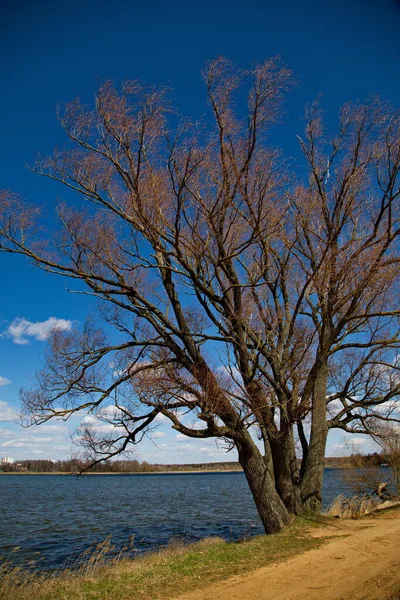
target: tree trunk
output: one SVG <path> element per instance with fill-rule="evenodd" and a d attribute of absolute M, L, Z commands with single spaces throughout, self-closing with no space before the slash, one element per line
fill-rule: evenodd
<path fill-rule="evenodd" d="M 240 442 L 236 442 L 239 456 L 239 460 L 244 472 L 251 491 L 260 517 L 264 527 L 265 532 L 269 534 L 277 532 L 290 522 L 291 518 L 285 506 L 277 492 L 272 478 L 265 461 L 249 434 L 246 432 Z"/>
<path fill-rule="evenodd" d="M 310 440 L 307 459 L 306 462 L 301 487 L 301 497 L 304 507 L 314 512 L 320 512 L 322 504 L 322 490 L 326 445 L 328 430 L 327 426 L 326 407 L 327 384 L 328 378 L 328 366 L 326 361 L 321 367 L 316 378 L 314 387 L 313 396 L 312 416 Z"/>
<path fill-rule="evenodd" d="M 277 439 L 271 441 L 271 446 L 274 466 L 275 482 L 276 488 L 279 495 L 289 512 L 293 514 L 301 514 L 303 511 L 303 507 L 300 490 L 300 477 L 299 468 L 296 455 L 292 426 L 288 425 L 285 431 L 279 432 Z"/>

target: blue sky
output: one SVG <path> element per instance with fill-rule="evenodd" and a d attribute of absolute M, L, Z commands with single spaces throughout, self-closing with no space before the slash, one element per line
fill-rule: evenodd
<path fill-rule="evenodd" d="M 339 0 L 319 3 L 311 0 L 251 1 L 160 2 L 142 3 L 118 0 L 106 3 L 73 0 L 68 2 L 24 2 L 2 0 L 0 23 L 0 117 L 3 142 L 0 146 L 0 187 L 10 187 L 33 202 L 47 206 L 50 212 L 64 191 L 54 184 L 43 180 L 26 169 L 26 163 L 32 164 L 38 151 L 46 154 L 65 141 L 54 114 L 57 104 L 78 96 L 90 103 L 98 84 L 104 79 L 136 79 L 171 86 L 177 107 L 182 113 L 199 117 L 205 112 L 205 93 L 199 72 L 206 61 L 222 53 L 242 68 L 277 53 L 299 78 L 299 86 L 288 96 L 286 120 L 277 132 L 277 140 L 288 153 L 296 153 L 296 135 L 302 132 L 301 118 L 305 104 L 321 93 L 328 121 L 333 125 L 339 106 L 346 100 L 363 99 L 371 93 L 379 94 L 399 108 L 400 4 L 399 0 Z M 14 412 L 18 410 L 18 391 L 21 386 L 28 386 L 44 355 L 47 333 L 56 322 L 63 327 L 73 327 L 84 320 L 90 308 L 87 299 L 67 293 L 66 282 L 36 270 L 20 258 L 0 254 L 1 289 L 0 314 L 0 455 L 9 455 L 19 459 L 30 457 L 65 457 L 69 450 L 68 425 L 54 422 L 41 428 L 22 430 L 13 423 Z M 179 438 L 161 420 L 157 432 L 138 449 L 138 459 L 156 462 L 195 462 L 235 459 L 232 454 L 226 455 L 211 442 L 205 443 Z M 335 455 L 344 452 L 342 434 L 332 434 L 329 439 L 328 454 Z"/>

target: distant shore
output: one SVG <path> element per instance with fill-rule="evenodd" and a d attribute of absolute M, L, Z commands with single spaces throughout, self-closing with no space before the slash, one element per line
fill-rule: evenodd
<path fill-rule="evenodd" d="M 92 475 L 97 474 L 113 475 L 122 474 L 130 475 L 137 474 L 171 474 L 180 473 L 184 474 L 201 473 L 222 473 L 243 472 L 241 465 L 236 461 L 224 461 L 201 463 L 187 463 L 183 464 L 175 463 L 150 463 L 146 461 L 140 462 L 136 460 L 118 460 L 116 461 L 106 461 L 98 466 L 83 473 Z M 0 474 L 71 474 L 75 475 L 82 469 L 89 466 L 88 462 L 73 461 L 44 459 L 40 460 L 29 459 L 18 461 L 14 460 L 14 464 L 0 465 Z M 325 457 L 325 469 L 354 469 L 354 463 L 347 457 Z M 364 467 L 374 467 L 385 466 L 378 455 L 366 455 Z M 301 464 L 299 459 L 299 469 Z"/>
<path fill-rule="evenodd" d="M 240 468 L 234 468 L 230 469 L 201 469 L 169 470 L 139 471 L 122 471 L 118 472 L 114 471 L 94 472 L 89 471 L 82 474 L 75 472 L 54 471 L 50 472 L 21 471 L 1 472 L 0 470 L 0 475 L 19 475 L 23 476 L 32 475 L 59 475 L 78 476 L 115 475 L 168 475 L 214 473 L 241 473 L 244 471 Z M 349 465 L 326 465 L 325 469 L 351 469 L 355 467 Z"/>
<path fill-rule="evenodd" d="M 168 475 L 175 474 L 185 474 L 208 473 L 238 473 L 243 472 L 242 469 L 236 468 L 234 469 L 209 469 L 179 470 L 171 471 L 173 470 L 164 471 L 160 470 L 143 472 L 116 472 L 112 471 L 106 472 L 86 472 L 79 476 L 92 475 L 90 476 L 99 475 L 157 475 L 164 474 Z M 68 472 L 56 471 L 52 472 L 14 471 L 12 472 L 0 472 L 0 475 L 64 475 L 75 476 L 79 473 L 73 472 Z"/>
<path fill-rule="evenodd" d="M 113 475 L 124 474 L 128 475 L 139 474 L 147 475 L 152 474 L 167 474 L 220 473 L 244 472 L 239 462 L 233 461 L 203 463 L 169 464 L 152 463 L 133 461 L 107 461 L 107 462 L 83 473 L 89 475 Z M 84 469 L 85 463 L 62 461 L 55 462 L 47 460 L 25 460 L 13 465 L 7 465 L 4 471 L 0 470 L 0 474 L 51 474 L 56 475 L 65 474 L 76 475 L 80 468 Z M 325 457 L 325 469 L 352 469 L 355 465 L 346 457 Z M 365 466 L 378 467 L 380 464 L 366 463 Z"/>

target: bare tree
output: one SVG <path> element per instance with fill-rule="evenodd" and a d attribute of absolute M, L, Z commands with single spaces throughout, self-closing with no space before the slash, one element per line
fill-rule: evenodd
<path fill-rule="evenodd" d="M 307 186 L 301 185 L 291 194 L 291 204 L 294 208 L 294 239 L 291 253 L 301 272 L 301 283 L 293 297 L 296 301 L 296 308 L 290 319 L 306 318 L 315 345 L 299 397 L 298 410 L 301 437 L 301 419 L 311 409 L 311 425 L 308 443 L 303 443 L 303 474 L 301 486 L 302 501 L 317 507 L 320 502 L 326 436 L 329 429 L 338 428 L 351 433 L 369 434 L 369 423 L 378 420 L 399 420 L 398 404 L 399 384 L 398 375 L 399 313 L 397 305 L 399 256 L 399 194 L 400 142 L 399 115 L 377 99 L 365 105 L 348 104 L 341 110 L 338 134 L 330 141 L 324 133 L 320 110 L 314 104 L 307 112 L 306 138 L 300 142 L 309 167 L 309 181 Z M 286 279 L 295 280 L 293 272 Z"/>
<path fill-rule="evenodd" d="M 174 120 L 164 92 L 129 81 L 119 91 L 109 82 L 100 87 L 93 110 L 73 101 L 59 116 L 71 147 L 39 161 L 35 170 L 75 191 L 83 206 L 56 206 L 61 228 L 47 236 L 38 226 L 39 209 L 26 207 L 19 198 L 7 191 L 2 194 L 1 250 L 25 255 L 40 268 L 85 283 L 79 291 L 99 299 L 98 315 L 114 328 L 110 337 L 90 318 L 79 332 L 54 332 L 45 368 L 38 376 L 38 388 L 22 394 L 25 407 L 34 423 L 71 415 L 82 408 L 96 414 L 104 426 L 82 428 L 79 439 L 99 461 L 115 456 L 138 442 L 160 414 L 168 418 L 175 430 L 194 439 L 220 438 L 236 450 L 267 533 L 279 530 L 291 520 L 288 513 L 320 508 L 326 438 L 330 428 L 367 433 L 371 418 L 397 420 L 399 323 L 396 297 L 399 278 L 399 203 L 400 136 L 398 115 L 380 102 L 345 106 L 340 115 L 339 132 L 333 139 L 324 134 L 320 111 L 314 104 L 307 112 L 306 136 L 299 139 L 308 169 L 304 178 L 293 174 L 279 152 L 269 146 L 266 135 L 270 124 L 280 117 L 283 92 L 290 86 L 291 74 L 275 60 L 269 60 L 247 72 L 239 72 L 224 58 L 209 63 L 204 75 L 213 117 L 213 127 L 181 120 L 173 131 L 171 124 Z M 242 118 L 236 108 L 244 85 L 247 90 L 247 114 Z M 295 450 L 301 448 L 301 465 Z"/>
<path fill-rule="evenodd" d="M 350 446 L 348 449 L 350 453 L 348 457 L 348 466 L 342 470 L 341 475 L 343 482 L 347 488 L 356 494 L 356 498 L 364 498 L 369 497 L 372 499 L 383 499 L 387 497 L 387 481 L 383 480 L 383 473 L 381 467 L 381 457 L 377 454 L 367 455 L 363 454 L 356 448 Z"/>
<path fill-rule="evenodd" d="M 400 428 L 388 423 L 377 423 L 372 430 L 373 439 L 381 446 L 384 461 L 390 467 L 396 494 L 400 498 Z"/>

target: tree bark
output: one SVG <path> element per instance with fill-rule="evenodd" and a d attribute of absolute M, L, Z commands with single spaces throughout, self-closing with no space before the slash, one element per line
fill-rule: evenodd
<path fill-rule="evenodd" d="M 292 520 L 289 513 L 276 490 L 274 483 L 265 461 L 249 434 L 246 432 L 240 442 L 236 442 L 239 457 L 239 461 L 242 467 L 251 491 L 260 517 L 264 527 L 265 532 L 269 534 L 278 532 Z"/>
<path fill-rule="evenodd" d="M 321 366 L 316 377 L 313 394 L 313 404 L 310 439 L 307 458 L 301 485 L 301 497 L 304 507 L 314 512 L 320 512 L 322 504 L 322 489 L 325 458 L 325 453 L 328 430 L 326 412 L 326 403 L 328 372 L 328 365 L 326 360 Z"/>
<path fill-rule="evenodd" d="M 279 495 L 289 512 L 293 514 L 301 514 L 303 511 L 303 507 L 300 490 L 300 477 L 299 468 L 296 455 L 292 426 L 288 426 L 285 431 L 279 432 L 278 438 L 272 441 L 271 444 L 274 467 L 275 481 L 276 488 Z"/>

